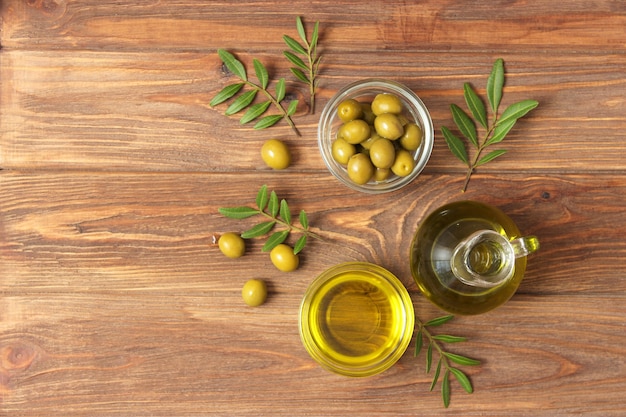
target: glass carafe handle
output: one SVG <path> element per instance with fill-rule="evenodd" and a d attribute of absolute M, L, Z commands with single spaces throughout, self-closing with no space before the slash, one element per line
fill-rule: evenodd
<path fill-rule="evenodd" d="M 451 268 L 455 276 L 463 283 L 476 287 L 491 288 L 499 285 L 511 278 L 514 273 L 515 259 L 537 251 L 539 247 L 539 240 L 534 236 L 521 237 L 511 240 L 497 232 L 493 230 L 481 230 L 474 233 L 457 245 L 452 254 L 450 261 Z"/>

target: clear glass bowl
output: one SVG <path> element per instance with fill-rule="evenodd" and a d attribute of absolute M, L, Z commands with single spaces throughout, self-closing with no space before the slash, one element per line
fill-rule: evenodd
<path fill-rule="evenodd" d="M 341 375 L 357 377 L 370 376 L 384 371 L 397 362 L 405 352 L 412 338 L 415 320 L 413 304 L 409 294 L 405 287 L 392 273 L 377 265 L 364 262 L 350 262 L 334 266 L 319 275 L 311 284 L 307 290 L 301 304 L 299 318 L 299 328 L 302 341 L 309 355 L 326 369 Z"/>
<path fill-rule="evenodd" d="M 330 172 L 342 183 L 354 190 L 372 194 L 389 192 L 399 189 L 414 180 L 424 168 L 432 152 L 434 141 L 434 129 L 430 115 L 426 107 L 419 97 L 410 89 L 403 84 L 393 81 L 381 79 L 366 79 L 348 85 L 337 92 L 326 104 L 321 115 L 318 127 L 318 144 L 323 159 Z M 337 114 L 337 107 L 342 101 L 352 98 L 362 102 L 371 102 L 378 93 L 389 93 L 398 96 L 404 104 L 404 114 L 422 128 L 423 135 L 422 142 L 419 148 L 413 152 L 415 167 L 409 175 L 403 177 L 392 175 L 386 180 L 380 182 L 372 181 L 362 185 L 357 184 L 349 178 L 346 167 L 335 161 L 332 155 L 332 144 L 342 123 Z"/>

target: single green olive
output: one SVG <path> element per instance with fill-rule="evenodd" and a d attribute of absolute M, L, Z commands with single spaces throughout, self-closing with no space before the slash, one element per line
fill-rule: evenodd
<path fill-rule="evenodd" d="M 358 144 L 370 137 L 371 130 L 370 126 L 364 120 L 360 119 L 356 119 L 343 124 L 340 128 L 338 133 L 338 137 L 341 137 L 351 144 Z"/>
<path fill-rule="evenodd" d="M 347 169 L 348 176 L 351 180 L 357 184 L 361 185 L 367 183 L 372 177 L 374 173 L 374 166 L 371 161 L 368 155 L 361 153 L 357 153 L 350 158 L 348 162 Z"/>
<path fill-rule="evenodd" d="M 263 160 L 268 167 L 278 170 L 282 170 L 290 166 L 291 160 L 291 154 L 287 145 L 283 142 L 277 139 L 270 139 L 263 144 L 261 150 L 261 155 Z"/>
<path fill-rule="evenodd" d="M 373 125 L 376 116 L 373 112 L 371 107 L 371 103 L 363 102 L 361 103 L 360 104 L 362 109 L 363 115 L 361 118 L 366 121 L 369 125 Z"/>
<path fill-rule="evenodd" d="M 338 163 L 342 165 L 347 165 L 349 158 L 356 153 L 355 145 L 348 143 L 344 138 L 338 138 L 334 140 L 331 146 L 331 150 L 333 159 Z"/>
<path fill-rule="evenodd" d="M 384 138 L 380 138 L 374 142 L 371 146 L 369 150 L 369 156 L 373 164 L 377 168 L 389 168 L 393 165 L 395 158 L 395 148 L 393 143 L 389 140 Z"/>
<path fill-rule="evenodd" d="M 363 110 L 361 104 L 357 100 L 353 99 L 346 99 L 339 103 L 337 110 L 337 114 L 343 123 L 353 120 L 362 118 L 363 114 Z"/>
<path fill-rule="evenodd" d="M 245 303 L 250 306 L 254 307 L 262 305 L 266 301 L 267 295 L 267 287 L 265 281 L 258 279 L 252 279 L 247 281 L 244 285 L 242 289 L 242 297 Z"/>
<path fill-rule="evenodd" d="M 390 168 L 376 168 L 373 178 L 376 182 L 381 182 L 387 179 L 391 176 L 392 173 Z"/>
<path fill-rule="evenodd" d="M 243 238 L 239 235 L 232 232 L 228 232 L 221 235 L 218 240 L 218 246 L 221 252 L 226 256 L 230 258 L 238 258 L 244 255 L 245 251 L 245 242 Z"/>
<path fill-rule="evenodd" d="M 400 177 L 405 177 L 409 175 L 413 170 L 415 166 L 415 162 L 411 153 L 404 149 L 400 149 L 396 151 L 396 157 L 391 169 L 394 174 Z"/>
<path fill-rule="evenodd" d="M 364 141 L 359 144 L 363 149 L 369 150 L 374 142 L 382 137 L 379 135 L 372 129 L 372 133 L 370 137 Z"/>
<path fill-rule="evenodd" d="M 281 271 L 285 272 L 289 272 L 293 271 L 297 269 L 299 265 L 299 255 L 294 253 L 293 248 L 286 244 L 279 244 L 270 251 L 270 257 L 271 261 L 276 268 Z"/>
<path fill-rule="evenodd" d="M 377 94 L 371 104 L 372 112 L 377 116 L 387 113 L 398 114 L 402 113 L 403 107 L 402 102 L 399 97 L 393 94 L 387 93 L 381 93 Z"/>
<path fill-rule="evenodd" d="M 384 113 L 376 117 L 374 124 L 376 133 L 380 135 L 381 137 L 392 140 L 396 140 L 402 136 L 404 132 L 404 129 L 400 120 L 397 115 L 390 113 Z"/>
<path fill-rule="evenodd" d="M 414 123 L 408 123 L 404 128 L 404 134 L 400 137 L 399 142 L 403 148 L 409 151 L 414 151 L 418 149 L 421 144 L 423 135 L 421 127 Z"/>

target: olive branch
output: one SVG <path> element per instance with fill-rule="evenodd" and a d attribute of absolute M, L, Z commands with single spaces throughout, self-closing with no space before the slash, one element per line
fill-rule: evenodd
<path fill-rule="evenodd" d="M 268 252 L 286 240 L 292 232 L 300 233 L 301 235 L 296 242 L 293 249 L 294 254 L 298 254 L 306 245 L 309 237 L 321 239 L 318 235 L 310 231 L 308 216 L 304 210 L 300 211 L 298 216 L 299 226 L 293 222 L 291 211 L 287 202 L 285 199 L 279 199 L 275 191 L 269 192 L 267 185 L 263 185 L 259 190 L 255 199 L 256 207 L 241 206 L 226 208 L 219 208 L 218 212 L 226 217 L 233 219 L 245 219 L 256 215 L 260 215 L 268 219 L 255 225 L 241 234 L 242 238 L 247 239 L 256 238 L 269 234 L 277 224 L 281 226 L 285 229 L 270 234 L 261 251 Z"/>
<path fill-rule="evenodd" d="M 296 28 L 302 43 L 287 35 L 282 36 L 284 41 L 291 51 L 284 51 L 283 54 L 295 67 L 289 69 L 295 77 L 309 86 L 310 110 L 311 115 L 315 113 L 315 96 L 318 83 L 317 77 L 321 58 L 318 54 L 317 50 L 319 27 L 319 20 L 315 24 L 309 41 L 301 18 L 299 15 L 296 19 Z M 298 56 L 296 54 L 305 55 L 306 62 Z"/>
<path fill-rule="evenodd" d="M 240 119 L 240 124 L 246 124 L 261 117 L 268 109 L 272 105 L 278 110 L 279 114 L 266 115 L 258 120 L 253 129 L 263 129 L 273 126 L 283 118 L 299 137 L 300 133 L 290 117 L 296 112 L 298 100 L 291 100 L 286 110 L 281 103 L 286 96 L 286 86 L 284 78 L 279 79 L 275 87 L 275 92 L 273 96 L 268 89 L 270 78 L 266 67 L 257 58 L 253 59 L 253 66 L 258 83 L 250 82 L 244 64 L 231 53 L 223 49 L 218 49 L 218 55 L 224 64 L 241 82 L 230 84 L 218 92 L 210 102 L 210 106 L 213 107 L 230 99 L 241 92 L 231 103 L 225 111 L 225 115 L 231 116 L 247 108 L 247 110 Z M 266 99 L 260 102 L 253 104 L 258 93 L 262 93 Z M 243 91 L 244 87 L 248 87 L 247 91 Z"/>
<path fill-rule="evenodd" d="M 446 351 L 440 343 L 459 343 L 468 340 L 464 337 L 449 335 L 433 335 L 427 327 L 437 327 L 453 319 L 454 315 L 447 315 L 430 320 L 425 323 L 416 318 L 418 329 L 416 336 L 415 349 L 414 356 L 418 356 L 422 350 L 424 345 L 425 340 L 427 344 L 426 357 L 426 373 L 430 373 L 432 368 L 433 360 L 433 350 L 438 353 L 438 358 L 430 388 L 432 392 L 438 382 L 441 378 L 441 393 L 443 402 L 446 409 L 449 405 L 451 392 L 450 383 L 450 375 L 454 376 L 461 386 L 466 392 L 471 394 L 473 391 L 473 387 L 469 378 L 464 372 L 451 364 L 470 366 L 480 365 L 480 361 L 461 355 Z"/>
<path fill-rule="evenodd" d="M 476 168 L 485 164 L 508 152 L 503 149 L 494 150 L 482 156 L 483 152 L 486 148 L 501 142 L 514 126 L 518 119 L 524 116 L 530 111 L 538 106 L 538 102 L 534 100 L 524 100 L 510 105 L 498 116 L 498 111 L 503 92 L 505 77 L 503 59 L 497 59 L 494 64 L 486 85 L 486 90 L 492 116 L 492 122 L 488 123 L 487 110 L 481 98 L 468 82 L 464 84 L 464 97 L 466 104 L 472 115 L 473 120 L 465 111 L 455 104 L 450 105 L 451 112 L 455 123 L 458 129 L 469 142 L 475 150 L 473 160 L 469 157 L 468 152 L 463 141 L 452 133 L 446 126 L 442 127 L 441 131 L 447 144 L 453 155 L 467 165 L 468 169 L 462 191 L 466 191 L 472 174 Z M 476 123 L 480 124 L 485 132 L 483 139 L 479 142 Z"/>

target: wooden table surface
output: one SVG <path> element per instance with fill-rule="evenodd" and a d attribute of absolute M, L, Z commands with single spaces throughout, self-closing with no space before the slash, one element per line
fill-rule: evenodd
<path fill-rule="evenodd" d="M 5 0 L 1 1 L 0 102 L 0 416 L 441 416 L 626 416 L 626 53 L 626 3 L 618 0 L 524 1 L 251 1 Z M 409 289 L 418 318 L 427 320 L 444 314 L 422 297 L 408 270 L 408 246 L 423 217 L 443 204 L 467 198 L 499 206 L 528 234 L 537 234 L 543 247 L 529 261 L 524 281 L 510 302 L 485 315 L 457 317 L 440 330 L 465 336 L 470 340 L 448 349 L 483 361 L 479 367 L 464 367 L 476 390 L 470 396 L 453 380 L 450 408 L 444 409 L 438 388 L 430 393 L 424 355 L 413 357 L 414 341 L 395 367 L 377 376 L 355 379 L 335 375 L 319 367 L 302 347 L 298 331 L 298 306 L 308 285 L 322 270 L 345 261 L 370 261 L 393 271 Z M 405 83 L 421 97 L 431 113 L 436 132 L 434 151 L 422 175 L 401 191 L 375 196 L 350 191 L 329 174 L 317 149 L 317 123 L 324 103 L 345 84 L 367 77 L 384 77 Z M 509 153 L 477 170 L 466 193 L 460 191 L 466 170 L 447 148 L 439 128 L 453 126 L 449 104 L 463 105 L 463 82 L 471 82 L 481 95 L 495 59 L 503 57 L 507 75 L 502 106 L 524 99 L 538 99 L 540 106 L 518 122 L 502 145 Z M 325 241 L 308 243 L 297 272 L 278 273 L 261 250 L 262 240 L 250 241 L 246 257 L 232 261 L 221 254 L 214 243 L 215 235 L 252 225 L 253 220 L 238 222 L 219 215 L 217 208 L 251 204 L 263 183 L 289 201 L 293 211 L 306 210 L 312 227 Z M 288 98 L 301 100 L 294 120 L 302 135 L 298 138 L 284 122 L 260 132 L 224 115 L 225 106 L 209 107 L 209 100 L 224 86 L 237 80 L 222 66 L 217 49 L 231 50 L 250 68 L 254 57 L 267 64 L 273 81 L 285 76 Z M 316 112 L 309 114 L 306 86 L 294 79 L 282 54 L 284 33 L 296 38 L 295 17 L 302 16 L 308 31 L 319 20 L 322 60 Z M 283 139 L 295 155 L 290 169 L 275 172 L 264 166 L 258 151 L 268 137 Z M 269 282 L 269 301 L 258 309 L 245 306 L 239 294 L 244 281 L 259 277 Z"/>

